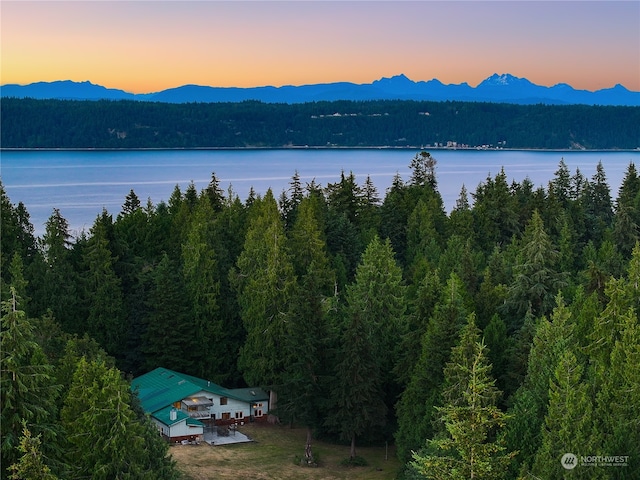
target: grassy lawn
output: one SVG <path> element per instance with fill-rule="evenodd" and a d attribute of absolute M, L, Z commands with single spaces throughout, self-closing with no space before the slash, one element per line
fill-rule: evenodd
<path fill-rule="evenodd" d="M 361 467 L 347 467 L 340 465 L 341 461 L 349 456 L 349 447 L 317 441 L 312 444 L 313 451 L 319 458 L 319 466 L 315 468 L 294 465 L 294 456 L 301 456 L 304 452 L 306 433 L 305 429 L 261 424 L 249 424 L 238 429 L 254 441 L 249 443 L 213 446 L 207 444 L 170 446 L 170 453 L 187 479 L 194 480 L 223 479 L 267 479 L 290 480 L 296 479 L 329 480 L 337 479 L 386 480 L 395 479 L 401 466 L 395 455 L 395 449 L 390 446 L 388 450 L 388 459 L 385 461 L 385 447 L 357 447 L 357 454 L 367 460 L 369 466 Z"/>

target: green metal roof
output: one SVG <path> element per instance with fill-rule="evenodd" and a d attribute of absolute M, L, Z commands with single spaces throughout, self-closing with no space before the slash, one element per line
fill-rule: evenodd
<path fill-rule="evenodd" d="M 212 382 L 189 375 L 176 372 L 165 368 L 159 367 L 132 380 L 131 385 L 132 391 L 137 391 L 143 408 L 146 412 L 154 414 L 159 411 L 172 406 L 172 404 L 203 390 L 219 396 L 236 399 L 248 403 L 261 400 L 268 400 L 269 394 L 258 388 L 226 389 Z"/>
<path fill-rule="evenodd" d="M 241 388 L 231 389 L 228 391 L 232 392 L 232 397 L 249 403 L 257 401 L 269 401 L 269 394 L 263 390 L 259 388 L 250 388 Z"/>
<path fill-rule="evenodd" d="M 153 417 L 160 421 L 167 426 L 171 426 L 187 419 L 187 423 L 189 423 L 190 416 L 180 410 L 176 410 L 176 419 L 171 421 L 170 413 L 173 408 L 170 406 L 163 409 L 157 411 L 152 414 Z"/>

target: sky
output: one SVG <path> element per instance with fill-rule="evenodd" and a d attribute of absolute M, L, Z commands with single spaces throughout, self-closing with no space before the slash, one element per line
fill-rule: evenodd
<path fill-rule="evenodd" d="M 135 93 L 149 93 L 186 84 L 231 87 L 299 85 L 345 81 L 363 84 L 402 73 L 414 81 L 437 79 L 445 83 L 476 85 L 494 73 L 509 73 L 546 87 L 565 82 L 578 89 L 595 90 L 621 84 L 632 91 L 640 91 L 640 1 L 330 1 L 237 1 L 57 1 L 1 0 L 0 5 L 1 47 L 0 84 L 27 84 L 33 82 L 63 80 L 86 81 Z"/>

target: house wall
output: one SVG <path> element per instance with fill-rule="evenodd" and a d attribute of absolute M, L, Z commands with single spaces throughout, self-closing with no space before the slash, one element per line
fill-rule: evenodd
<path fill-rule="evenodd" d="M 215 424 L 229 424 L 242 421 L 249 422 L 252 414 L 255 420 L 260 421 L 265 418 L 268 412 L 268 401 L 262 400 L 250 403 L 227 397 L 225 406 L 222 403 L 222 398 L 226 398 L 206 391 L 201 391 L 193 396 L 202 396 L 212 400 L 213 405 L 208 409 L 212 416 L 215 415 Z M 257 408 L 252 408 L 253 403 L 257 404 Z M 183 411 L 188 414 L 186 410 Z"/>
<path fill-rule="evenodd" d="M 179 442 L 183 440 L 198 440 L 202 441 L 203 437 L 203 426 L 192 426 L 187 424 L 186 419 L 173 425 L 168 426 L 154 418 L 152 418 L 162 436 L 169 441 L 174 442 Z"/>

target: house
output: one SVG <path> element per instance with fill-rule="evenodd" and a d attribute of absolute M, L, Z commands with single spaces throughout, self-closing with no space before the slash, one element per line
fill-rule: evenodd
<path fill-rule="evenodd" d="M 132 380 L 131 388 L 138 396 L 144 410 L 156 424 L 161 435 L 170 442 L 195 441 L 201 440 L 205 429 L 218 425 L 229 425 L 252 421 L 266 421 L 269 403 L 269 394 L 258 388 L 227 389 L 209 381 L 160 367 Z"/>

